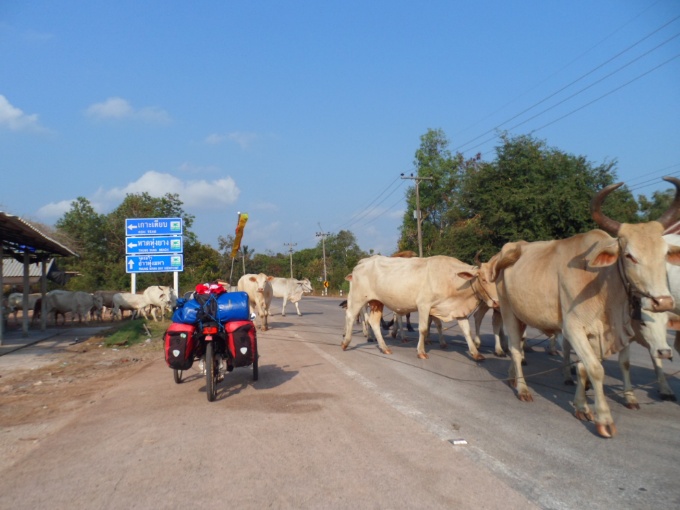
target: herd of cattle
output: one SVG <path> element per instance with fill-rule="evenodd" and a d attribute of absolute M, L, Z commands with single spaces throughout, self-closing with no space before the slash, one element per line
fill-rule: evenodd
<path fill-rule="evenodd" d="M 391 353 L 382 336 L 380 324 L 385 306 L 400 315 L 418 311 L 419 323 L 418 357 L 426 360 L 425 343 L 431 318 L 446 321 L 457 320 L 466 340 L 471 357 L 476 360 L 484 359 L 478 351 L 479 337 L 471 338 L 468 318 L 476 309 L 475 320 L 489 308 L 494 309 L 494 332 L 497 339 L 496 354 L 502 355 L 499 349 L 501 318 L 511 357 L 509 380 L 522 401 L 533 401 L 524 377 L 522 340 L 527 326 L 538 329 L 554 340 L 562 339 L 566 375 L 572 348 L 577 355 L 576 372 L 575 417 L 594 422 L 599 435 L 610 438 L 617 432 L 603 389 L 604 372 L 601 359 L 618 352 L 628 407 L 637 407 L 630 382 L 628 345 L 634 340 L 648 348 L 655 366 L 663 398 L 675 399 L 661 371 L 661 361 L 672 356 L 667 341 L 669 313 L 680 314 L 680 236 L 663 233 L 680 217 L 680 178 L 666 177 L 676 188 L 675 200 L 658 220 L 639 224 L 620 223 L 604 215 L 601 210 L 605 198 L 623 183 L 605 187 L 591 201 L 592 218 L 600 228 L 565 239 L 534 242 L 509 242 L 487 262 L 472 266 L 451 257 L 435 256 L 426 258 L 377 255 L 361 260 L 346 279 L 351 283 L 346 305 L 345 332 L 341 348 L 346 349 L 351 342 L 353 321 L 363 312 L 383 353 Z M 588 382 L 593 386 L 594 405 L 592 411 L 585 397 Z M 447 345 L 440 337 L 442 349 Z M 676 336 L 675 349 L 680 349 Z"/>
<path fill-rule="evenodd" d="M 565 382 L 572 382 L 569 369 L 571 349 L 577 354 L 576 373 L 575 415 L 578 419 L 594 421 L 598 434 L 608 438 L 617 433 L 604 393 L 602 359 L 619 352 L 627 407 L 639 407 L 633 394 L 629 371 L 629 344 L 634 340 L 648 349 L 654 364 L 663 399 L 676 399 L 662 372 L 662 360 L 672 358 L 667 341 L 667 327 L 671 314 L 680 315 L 680 236 L 663 233 L 680 218 L 680 178 L 664 177 L 676 187 L 675 200 L 658 220 L 637 224 L 621 223 L 605 216 L 601 210 L 605 198 L 623 183 L 605 187 L 591 200 L 591 214 L 599 229 L 558 240 L 531 242 L 509 242 L 485 263 L 470 265 L 449 256 L 416 257 L 411 251 L 390 257 L 377 255 L 362 259 L 345 279 L 350 282 L 346 305 L 343 350 L 351 343 L 355 318 L 363 315 L 384 354 L 392 354 L 380 331 L 385 306 L 398 317 L 416 311 L 419 319 L 418 358 L 428 359 L 425 347 L 431 321 L 438 326 L 441 348 L 448 346 L 441 335 L 441 322 L 458 321 L 472 358 L 481 362 L 479 328 L 484 314 L 491 308 L 496 356 L 506 356 L 500 338 L 508 336 L 507 348 L 511 357 L 509 380 L 522 401 L 534 400 L 523 375 L 523 337 L 528 326 L 545 333 L 553 343 L 562 340 Z M 57 290 L 47 293 L 43 304 L 39 294 L 28 295 L 28 308 L 34 310 L 34 320 L 41 312 L 53 315 L 56 324 L 58 314 L 103 320 L 104 310 L 110 310 L 111 318 L 121 318 L 124 310 L 157 320 L 156 313 L 174 309 L 178 297 L 173 288 L 155 285 L 138 294 L 112 291 L 76 292 Z M 262 274 L 245 274 L 231 290 L 245 291 L 249 295 L 250 312 L 260 330 L 267 330 L 272 297 L 283 298 L 282 316 L 288 301 L 293 303 L 301 316 L 298 304 L 303 294 L 313 292 L 309 279 L 278 278 Z M 24 294 L 11 294 L 7 305 L 10 313 L 23 308 Z M 586 397 L 587 383 L 593 386 L 594 404 L 591 410 Z M 474 317 L 476 333 L 472 338 L 468 317 Z M 676 335 L 675 349 L 680 350 L 680 341 Z"/>
<path fill-rule="evenodd" d="M 45 294 L 45 304 L 40 293 L 27 294 L 26 310 L 33 310 L 33 320 L 37 320 L 43 313 L 57 325 L 60 314 L 64 324 L 68 313 L 72 322 L 77 318 L 79 322 L 95 320 L 102 321 L 107 313 L 111 320 L 122 319 L 125 312 L 129 312 L 132 319 L 141 314 L 146 320 L 150 317 L 156 321 L 167 313 L 172 311 L 176 305 L 178 297 L 174 289 L 167 286 L 154 285 L 147 288 L 140 294 L 126 292 L 102 290 L 91 293 L 80 291 L 53 290 Z M 267 317 L 272 297 L 283 298 L 283 316 L 288 301 L 294 303 L 298 314 L 301 315 L 298 303 L 304 293 L 313 292 L 309 279 L 298 280 L 293 278 L 277 278 L 261 274 L 247 274 L 239 280 L 238 289 L 248 293 L 251 313 L 260 318 L 263 329 L 267 329 Z M 24 309 L 24 293 L 13 293 L 8 296 L 5 308 L 8 314 L 13 315 L 16 323 L 18 311 Z"/>

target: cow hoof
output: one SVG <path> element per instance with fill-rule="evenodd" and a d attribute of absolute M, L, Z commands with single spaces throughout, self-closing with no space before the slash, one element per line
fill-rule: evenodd
<path fill-rule="evenodd" d="M 448 347 L 448 345 L 446 344 L 440 344 L 440 348 L 443 350 L 446 350 Z"/>
<path fill-rule="evenodd" d="M 626 402 L 625 407 L 632 410 L 639 410 L 640 408 L 640 407 L 639 403 L 635 402 L 634 403 L 630 402 L 632 403 L 627 403 Z"/>
<path fill-rule="evenodd" d="M 522 366 L 527 366 L 527 364 L 528 364 L 526 360 L 522 360 L 521 363 Z"/>
<path fill-rule="evenodd" d="M 367 342 L 374 342 L 377 340 L 370 338 L 369 339 L 368 337 Z"/>
<path fill-rule="evenodd" d="M 390 355 L 392 354 L 392 350 L 388 348 L 383 351 L 384 354 L 388 354 Z"/>
<path fill-rule="evenodd" d="M 558 355 L 558 352 L 553 350 L 549 350 L 548 352 L 547 350 L 547 354 L 551 356 L 555 356 Z"/>
<path fill-rule="evenodd" d="M 346 351 L 348 346 L 349 345 L 342 344 L 341 346 L 343 351 Z"/>
<path fill-rule="evenodd" d="M 484 361 L 485 359 L 485 357 L 479 353 L 475 354 L 477 355 L 471 355 L 472 359 L 476 361 Z"/>
<path fill-rule="evenodd" d="M 569 386 L 575 386 L 574 380 L 568 379 L 564 381 L 564 385 Z"/>
<path fill-rule="evenodd" d="M 503 358 L 507 357 L 507 354 L 504 352 L 495 352 L 496 357 Z"/>
<path fill-rule="evenodd" d="M 533 397 L 531 393 L 521 393 L 517 395 L 519 399 L 520 400 L 524 402 L 533 402 Z"/>
<path fill-rule="evenodd" d="M 617 433 L 617 429 L 613 423 L 609 425 L 603 424 L 597 424 L 596 427 L 597 432 L 601 437 L 608 438 L 613 438 Z"/>
<path fill-rule="evenodd" d="M 429 355 L 425 353 L 418 353 L 417 357 L 420 359 L 429 359 Z"/>
<path fill-rule="evenodd" d="M 409 341 L 408 339 L 404 338 L 402 338 L 401 342 L 404 343 L 408 343 Z"/>
<path fill-rule="evenodd" d="M 574 416 L 581 421 L 593 421 L 593 416 L 591 412 L 581 411 L 582 410 L 577 410 L 574 412 Z"/>
<path fill-rule="evenodd" d="M 661 394 L 660 396 L 662 401 L 677 401 L 675 394 Z"/>

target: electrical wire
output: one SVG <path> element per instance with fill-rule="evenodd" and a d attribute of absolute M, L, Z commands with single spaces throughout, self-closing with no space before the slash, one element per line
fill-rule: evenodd
<path fill-rule="evenodd" d="M 643 42 L 650 37 L 680 18 L 680 14 L 626 48 L 566 85 L 520 112 L 492 128 L 472 139 L 458 146 L 454 151 L 458 151 L 478 139 L 492 132 L 497 130 L 504 125 L 533 109 L 572 86 L 627 52 Z M 620 68 L 581 90 L 575 94 L 558 103 L 556 106 L 584 91 L 607 78 L 672 40 L 680 34 L 675 35 L 639 56 Z M 536 117 L 536 115 L 517 125 L 509 129 L 512 129 Z M 539 115 L 554 107 L 555 106 L 543 111 Z M 466 150 L 471 150 L 480 145 L 478 145 Z"/>

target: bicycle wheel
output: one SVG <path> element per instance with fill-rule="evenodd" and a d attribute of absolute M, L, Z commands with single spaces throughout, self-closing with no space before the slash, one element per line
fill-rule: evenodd
<path fill-rule="evenodd" d="M 182 381 L 183 374 L 183 370 L 175 369 L 173 369 L 173 371 L 174 379 L 175 383 L 180 384 Z"/>
<path fill-rule="evenodd" d="M 206 389 L 208 401 L 211 402 L 215 400 L 216 396 L 216 369 L 214 357 L 214 347 L 212 342 L 207 342 L 205 354 L 206 382 Z"/>

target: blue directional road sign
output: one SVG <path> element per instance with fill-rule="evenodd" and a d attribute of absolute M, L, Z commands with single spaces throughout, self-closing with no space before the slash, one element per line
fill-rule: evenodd
<path fill-rule="evenodd" d="M 141 236 L 137 237 L 126 237 L 126 254 L 148 254 L 159 253 L 174 254 L 183 252 L 183 238 L 180 236 L 150 236 L 144 237 Z"/>
<path fill-rule="evenodd" d="M 126 273 L 132 273 L 163 272 L 176 272 L 183 271 L 183 254 L 155 254 L 151 255 L 126 255 Z"/>
<path fill-rule="evenodd" d="M 128 218 L 126 221 L 126 236 L 168 235 L 183 235 L 183 225 L 182 218 Z"/>

